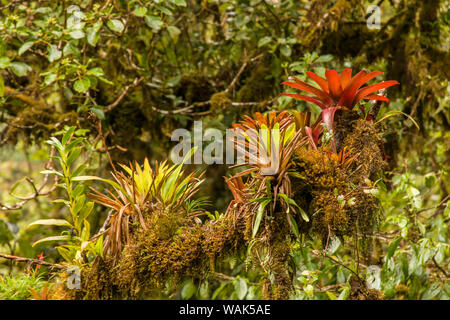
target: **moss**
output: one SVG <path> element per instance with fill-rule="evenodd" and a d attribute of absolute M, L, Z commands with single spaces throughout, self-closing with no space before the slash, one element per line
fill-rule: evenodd
<path fill-rule="evenodd" d="M 358 169 L 357 176 L 364 180 L 370 178 L 375 181 L 378 174 L 386 167 L 380 147 L 383 142 L 380 137 L 372 122 L 367 121 L 360 119 L 356 121 L 353 131 L 345 137 L 344 144 L 350 151 L 352 156 L 358 154 L 358 156 L 355 161 L 355 164 Z"/>
<path fill-rule="evenodd" d="M 403 300 L 408 300 L 409 298 L 409 289 L 406 285 L 402 284 L 399 284 L 395 286 L 395 295 L 396 299 Z"/>
<path fill-rule="evenodd" d="M 230 98 L 229 98 L 225 92 L 219 92 L 212 95 L 210 101 L 210 110 L 216 114 L 228 113 L 232 107 Z"/>
<path fill-rule="evenodd" d="M 239 89 L 236 96 L 236 100 L 240 102 L 255 102 L 264 101 L 272 98 L 275 94 L 274 89 L 274 84 L 272 80 L 266 77 L 271 74 L 271 70 L 263 64 L 259 64 L 254 68 L 249 76 L 245 80 L 243 85 Z M 248 113 L 252 113 L 258 111 L 262 111 L 263 107 L 261 104 L 261 106 L 257 106 L 248 111 Z"/>
<path fill-rule="evenodd" d="M 209 81 L 208 77 L 200 73 L 192 73 L 183 75 L 175 90 L 177 96 L 181 96 L 186 101 L 190 104 L 197 102 L 208 101 L 214 92 L 213 88 Z"/>
<path fill-rule="evenodd" d="M 368 289 L 362 280 L 358 279 L 356 276 L 352 275 L 350 279 L 350 283 L 351 289 L 349 297 L 350 300 L 384 300 L 385 297 L 383 292 L 380 291 L 375 289 Z"/>
<path fill-rule="evenodd" d="M 77 113 L 73 111 L 65 113 L 59 113 L 55 112 L 54 108 L 45 106 L 29 106 L 31 107 L 20 108 L 14 118 L 10 121 L 8 129 L 5 134 L 10 143 L 16 144 L 19 135 L 22 134 L 26 143 L 37 142 L 48 139 L 55 132 L 61 129 L 65 125 L 77 125 L 78 121 L 78 117 Z"/>
<path fill-rule="evenodd" d="M 269 277 L 272 279 L 270 287 L 270 293 L 266 293 L 267 298 L 278 300 L 285 300 L 289 298 L 289 295 L 292 289 L 292 281 L 290 276 L 288 263 L 290 258 L 289 255 L 290 250 L 287 236 L 289 233 L 289 226 L 285 214 L 281 212 L 278 212 L 266 220 L 264 233 L 261 238 L 269 254 L 269 265 L 268 263 Z"/>
<path fill-rule="evenodd" d="M 294 162 L 292 176 L 293 199 L 304 207 L 309 214 L 311 222 L 307 224 L 302 220 L 298 222 L 302 233 L 310 230 L 314 233 L 321 235 L 322 239 L 326 239 L 330 232 L 338 236 L 351 235 L 357 226 L 360 231 L 370 232 L 376 223 L 377 201 L 373 195 L 364 191 L 362 183 L 363 179 L 357 175 L 355 169 L 344 170 L 334 155 L 318 150 L 298 151 Z M 366 148 L 361 152 L 367 152 Z"/>

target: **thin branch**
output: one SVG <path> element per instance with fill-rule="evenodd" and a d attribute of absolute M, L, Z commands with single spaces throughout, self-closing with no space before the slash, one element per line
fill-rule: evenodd
<path fill-rule="evenodd" d="M 337 264 L 347 269 L 348 270 L 357 277 L 357 278 L 361 280 L 360 276 L 354 271 L 350 268 L 344 264 L 337 260 L 324 253 L 324 254 L 319 253 L 321 252 L 316 252 L 316 250 L 312 250 L 311 252 L 315 255 L 319 257 L 325 257 Z"/>
<path fill-rule="evenodd" d="M 118 98 L 111 104 L 106 107 L 104 111 L 105 113 L 109 112 L 114 109 L 118 105 L 128 92 L 130 89 L 136 87 L 143 79 L 143 77 L 139 77 L 141 78 L 135 78 L 135 80 L 130 84 L 125 87 L 122 91 Z"/>
<path fill-rule="evenodd" d="M 225 90 L 224 92 L 227 93 L 234 87 L 241 75 L 244 70 L 250 61 L 251 62 L 252 62 L 264 56 L 261 54 L 249 60 L 244 62 L 240 69 L 232 81 L 229 85 Z"/>
<path fill-rule="evenodd" d="M 449 275 L 442 266 L 439 265 L 435 259 L 435 256 L 433 256 L 432 260 L 435 266 L 436 266 L 448 279 Z"/>
<path fill-rule="evenodd" d="M 40 260 L 36 259 L 23 257 L 5 254 L 0 253 L 0 258 L 1 258 L 18 261 L 19 262 L 27 262 L 32 264 L 33 263 L 49 267 L 49 268 L 58 269 L 67 269 L 67 267 L 59 264 L 55 264 Z"/>
<path fill-rule="evenodd" d="M 33 186 L 34 192 L 31 196 L 26 197 L 22 197 L 16 196 L 10 193 L 14 197 L 22 201 L 10 206 L 6 205 L 0 202 L 0 210 L 8 211 L 9 210 L 17 210 L 22 208 L 28 201 L 33 200 L 40 196 L 47 195 L 55 190 L 59 180 L 57 175 L 55 175 L 54 182 L 52 186 L 47 191 L 43 192 L 44 187 L 47 185 L 49 178 L 49 174 L 45 174 L 43 182 L 39 189 L 29 177 L 24 178 Z M 54 170 L 53 162 L 53 158 L 55 150 L 53 146 L 50 152 L 50 156 L 48 161 L 44 168 L 48 170 Z"/>

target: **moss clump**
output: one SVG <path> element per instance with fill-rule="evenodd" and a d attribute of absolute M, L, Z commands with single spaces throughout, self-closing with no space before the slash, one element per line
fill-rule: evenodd
<path fill-rule="evenodd" d="M 208 78 L 204 75 L 200 73 L 190 73 L 183 76 L 178 84 L 175 92 L 177 96 L 181 96 L 186 101 L 190 104 L 194 102 L 208 101 L 214 92 L 213 87 L 210 83 Z"/>
<path fill-rule="evenodd" d="M 8 129 L 5 134 L 5 139 L 14 144 L 18 141 L 18 135 L 22 134 L 25 139 L 26 143 L 37 142 L 47 139 L 55 132 L 61 129 L 65 125 L 71 126 L 72 125 L 77 125 L 78 120 L 78 116 L 76 112 L 72 111 L 65 113 L 56 113 L 53 107 L 41 106 L 31 106 L 21 109 L 10 122 Z"/>
<path fill-rule="evenodd" d="M 212 112 L 220 114 L 221 113 L 228 113 L 232 107 L 231 102 L 232 102 L 225 92 L 219 92 L 212 95 L 210 101 L 210 106 Z"/>
<path fill-rule="evenodd" d="M 233 219 L 233 216 L 229 215 L 225 215 L 219 219 L 211 221 L 204 226 L 204 240 L 202 246 L 205 253 L 211 258 L 213 258 L 219 255 L 224 255 L 231 250 L 237 250 L 240 244 L 242 244 L 244 236 L 243 235 L 242 221 L 239 219 Z"/>
<path fill-rule="evenodd" d="M 409 289 L 406 285 L 402 284 L 399 284 L 395 286 L 395 295 L 396 299 L 401 300 L 408 300 L 409 298 Z"/>
<path fill-rule="evenodd" d="M 384 293 L 381 291 L 374 289 L 368 289 L 362 280 L 358 279 L 357 277 L 352 275 L 350 279 L 350 283 L 351 289 L 349 297 L 350 300 L 384 300 Z"/>
<path fill-rule="evenodd" d="M 285 214 L 281 212 L 278 212 L 265 221 L 265 229 L 261 237 L 262 242 L 267 248 L 268 254 L 270 255 L 268 269 L 270 273 L 269 276 L 271 280 L 270 285 L 265 289 L 267 290 L 264 294 L 265 298 L 279 300 L 284 300 L 288 299 L 292 288 L 292 281 L 290 276 L 288 263 L 290 258 L 289 254 L 290 250 L 289 243 L 287 236 L 289 233 L 289 226 Z"/>
<path fill-rule="evenodd" d="M 338 109 L 335 114 L 334 136 L 336 147 L 337 152 L 341 151 L 344 145 L 344 141 L 348 134 L 349 134 L 353 131 L 355 123 L 360 118 L 359 114 L 355 111 L 346 109 Z"/>
<path fill-rule="evenodd" d="M 370 179 L 375 180 L 377 175 L 379 174 L 386 165 L 380 147 L 383 143 L 373 123 L 362 119 L 360 119 L 355 122 L 354 128 L 351 133 L 346 136 L 343 144 L 348 147 L 352 156 L 358 154 L 358 156 L 355 161 L 355 165 L 359 170 L 357 176 L 363 179 Z"/>
<path fill-rule="evenodd" d="M 202 271 L 200 262 L 201 258 L 201 245 L 202 233 L 201 226 L 189 224 L 187 219 L 178 214 L 162 212 L 154 212 L 146 220 L 146 225 L 153 226 L 146 230 L 140 226 L 132 235 L 130 242 L 125 248 L 115 268 L 115 280 L 122 291 L 132 297 L 138 297 L 153 287 L 159 287 L 167 281 L 177 281 L 182 275 L 195 274 Z"/>
<path fill-rule="evenodd" d="M 251 73 L 250 76 L 245 79 L 244 85 L 240 87 L 237 93 L 237 101 L 242 102 L 255 102 L 264 101 L 270 99 L 275 95 L 274 88 L 275 87 L 273 82 L 271 79 L 267 79 L 267 76 L 271 74 L 271 70 L 263 64 L 260 64 L 254 68 Z M 249 111 L 250 113 L 258 111 L 262 111 L 262 105 L 253 108 Z"/>
<path fill-rule="evenodd" d="M 309 224 L 299 221 L 302 231 L 311 230 L 315 233 L 322 235 L 322 239 L 326 239 L 330 232 L 338 236 L 349 235 L 355 231 L 356 226 L 364 231 L 368 231 L 372 229 L 376 221 L 377 202 L 375 197 L 364 190 L 364 184 L 361 184 L 362 179 L 354 169 L 344 169 L 335 156 L 324 151 L 313 150 L 303 151 L 298 152 L 293 167 L 292 179 L 294 193 L 293 197 L 297 203 L 305 205 L 311 221 Z"/>

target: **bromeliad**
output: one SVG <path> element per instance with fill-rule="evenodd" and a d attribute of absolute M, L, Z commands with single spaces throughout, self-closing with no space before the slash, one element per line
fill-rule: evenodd
<path fill-rule="evenodd" d="M 334 70 L 326 70 L 325 75 L 325 79 L 312 72 L 308 71 L 306 73 L 312 80 L 318 84 L 321 90 L 293 76 L 288 78 L 295 82 L 287 81 L 281 83 L 291 87 L 308 92 L 315 96 L 308 96 L 300 94 L 290 93 L 281 93 L 283 95 L 313 103 L 322 108 L 322 120 L 329 130 L 333 130 L 334 116 L 336 111 L 341 108 L 351 109 L 362 100 L 377 100 L 389 102 L 389 99 L 381 95 L 374 94 L 374 92 L 399 84 L 396 80 L 391 80 L 362 87 L 364 84 L 382 73 L 381 71 L 366 72 L 364 69 L 352 77 L 352 69 L 348 68 L 342 71 L 340 75 Z"/>

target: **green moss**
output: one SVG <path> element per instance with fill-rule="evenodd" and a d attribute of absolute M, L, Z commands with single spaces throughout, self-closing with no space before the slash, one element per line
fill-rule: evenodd
<path fill-rule="evenodd" d="M 219 92 L 212 95 L 210 101 L 210 110 L 214 112 L 215 114 L 219 114 L 228 113 L 232 107 L 231 102 L 232 102 L 225 92 Z"/>
<path fill-rule="evenodd" d="M 249 77 L 246 78 L 243 85 L 239 89 L 237 93 L 237 101 L 242 102 L 256 102 L 268 100 L 274 96 L 274 85 L 273 80 L 265 78 L 271 74 L 271 70 L 266 66 L 262 64 L 258 64 L 252 71 Z M 247 113 L 252 113 L 259 110 L 251 110 Z"/>

